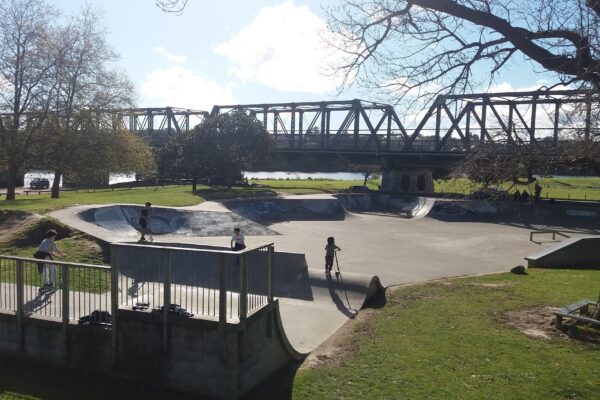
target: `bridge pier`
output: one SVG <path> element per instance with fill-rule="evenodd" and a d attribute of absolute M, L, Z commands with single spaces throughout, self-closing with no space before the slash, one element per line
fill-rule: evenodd
<path fill-rule="evenodd" d="M 382 172 L 382 183 L 381 190 L 388 192 L 399 193 L 421 194 L 425 195 L 434 193 L 433 179 L 431 170 L 423 168 L 404 168 Z"/>

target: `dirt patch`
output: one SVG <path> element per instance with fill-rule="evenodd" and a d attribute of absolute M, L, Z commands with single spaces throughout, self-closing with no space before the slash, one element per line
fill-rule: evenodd
<path fill-rule="evenodd" d="M 491 288 L 502 288 L 510 285 L 505 283 L 499 284 L 501 283 L 471 283 L 468 285 L 475 286 Z"/>
<path fill-rule="evenodd" d="M 506 314 L 507 324 L 517 329 L 527 336 L 538 339 L 549 340 L 570 340 L 574 339 L 600 343 L 600 332 L 593 329 L 585 329 L 574 325 L 570 326 L 567 325 L 565 330 L 560 330 L 555 327 L 555 317 L 553 313 L 559 308 L 549 307 L 538 307 L 540 308 L 527 309 L 516 311 L 511 311 Z"/>
<path fill-rule="evenodd" d="M 507 324 L 517 329 L 529 337 L 548 340 L 567 336 L 563 333 L 555 328 L 554 323 L 554 316 L 553 312 L 557 310 L 557 308 L 549 307 L 541 307 L 543 308 L 525 309 L 526 310 L 511 311 L 506 314 L 507 320 Z"/>
<path fill-rule="evenodd" d="M 0 211 L 0 240 L 30 225 L 35 222 L 39 221 L 42 217 L 37 214 L 33 214 L 21 211 Z"/>

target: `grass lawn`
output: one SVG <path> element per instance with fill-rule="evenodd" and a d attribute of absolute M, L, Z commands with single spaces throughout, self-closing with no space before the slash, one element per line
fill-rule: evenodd
<path fill-rule="evenodd" d="M 542 187 L 542 192 L 541 197 L 546 198 L 584 200 L 600 201 L 600 178 L 596 177 L 589 178 L 540 178 L 539 182 Z M 434 185 L 436 193 L 461 194 L 469 195 L 481 188 L 466 178 L 458 178 L 460 179 L 438 180 L 434 181 Z M 525 190 L 532 195 L 533 191 L 533 185 L 515 185 L 511 187 L 510 182 L 502 185 L 500 189 L 506 190 L 510 189 L 511 194 L 516 190 L 522 192 Z"/>
<path fill-rule="evenodd" d="M 600 399 L 597 371 L 600 360 L 600 345 L 564 338 L 534 339 L 507 324 L 507 312 L 546 306 L 561 307 L 584 298 L 597 299 L 600 271 L 556 270 L 530 270 L 527 276 L 504 274 L 451 280 L 399 288 L 388 296 L 386 305 L 376 312 L 365 322 L 357 323 L 353 333 L 345 339 L 342 354 L 348 354 L 340 362 L 317 368 L 281 373 L 252 394 L 252 398 L 277 399 L 285 398 L 304 399 Z"/>
<path fill-rule="evenodd" d="M 335 193 L 346 190 L 351 186 L 363 186 L 363 180 L 339 180 L 317 179 L 310 180 L 304 179 L 290 179 L 280 180 L 270 179 L 272 180 L 265 179 L 261 180 L 251 180 L 251 182 L 266 186 L 276 191 L 292 194 Z M 371 189 L 376 190 L 381 182 L 380 180 L 369 180 L 367 184 Z"/>
<path fill-rule="evenodd" d="M 15 201 L 0 200 L 0 210 L 19 210 L 40 213 L 45 213 L 53 210 L 78 204 L 91 204 L 124 203 L 143 204 L 148 201 L 156 205 L 169 206 L 185 206 L 194 205 L 202 202 L 203 198 L 192 193 L 191 186 L 176 187 L 172 186 L 162 187 L 153 188 L 115 189 L 108 189 L 96 190 L 95 192 L 84 190 L 78 192 L 70 191 L 61 193 L 59 199 L 50 199 L 50 193 L 22 195 L 18 195 Z"/>

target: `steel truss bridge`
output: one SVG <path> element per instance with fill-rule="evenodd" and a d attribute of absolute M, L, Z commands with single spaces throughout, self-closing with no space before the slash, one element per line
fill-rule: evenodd
<path fill-rule="evenodd" d="M 211 114 L 240 110 L 256 117 L 275 139 L 277 152 L 376 153 L 380 155 L 404 153 L 466 153 L 478 143 L 493 143 L 501 147 L 513 142 L 537 147 L 546 151 L 555 151 L 563 141 L 577 138 L 589 139 L 600 134 L 598 115 L 600 98 L 587 91 L 563 91 L 490 93 L 438 97 L 430 108 L 424 112 L 416 125 L 410 129 L 403 124 L 391 105 L 358 100 L 309 103 L 292 103 L 215 106 Z"/>
<path fill-rule="evenodd" d="M 211 112 L 168 107 L 160 108 L 140 108 L 100 111 L 94 115 L 98 124 L 153 134 L 185 133 L 204 120 L 207 116 L 240 111 L 256 117 L 275 140 L 277 153 L 347 153 L 379 156 L 389 154 L 464 155 L 479 143 L 495 144 L 501 147 L 511 143 L 519 143 L 545 151 L 557 152 L 564 140 L 600 138 L 600 97 L 588 91 L 561 90 L 552 91 L 513 92 L 439 96 L 430 107 L 417 115 L 416 122 L 410 125 L 398 116 L 392 105 L 361 100 L 236 105 L 216 105 Z"/>

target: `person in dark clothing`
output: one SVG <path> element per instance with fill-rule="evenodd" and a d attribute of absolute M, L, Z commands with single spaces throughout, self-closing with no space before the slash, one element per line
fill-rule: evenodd
<path fill-rule="evenodd" d="M 326 252 L 325 259 L 325 272 L 327 276 L 331 275 L 331 272 L 335 255 L 335 251 L 341 251 L 341 247 L 340 249 L 336 244 L 335 246 L 335 241 L 334 237 L 327 237 L 327 244 L 325 247 Z"/>
<path fill-rule="evenodd" d="M 141 236 L 138 242 L 142 243 L 147 241 L 145 236 L 146 234 L 150 235 L 149 224 L 149 214 L 151 206 L 151 202 L 146 202 L 144 208 L 142 208 L 139 220 Z"/>

